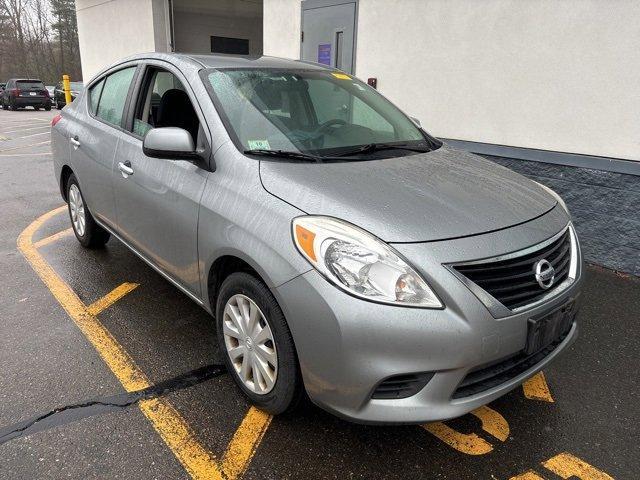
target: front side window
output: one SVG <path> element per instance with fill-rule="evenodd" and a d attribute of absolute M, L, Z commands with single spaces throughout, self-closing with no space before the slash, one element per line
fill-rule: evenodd
<path fill-rule="evenodd" d="M 122 118 L 127 95 L 136 69 L 136 67 L 130 67 L 118 71 L 110 75 L 105 78 L 97 109 L 97 116 L 106 122 L 117 126 L 121 126 Z"/>
<path fill-rule="evenodd" d="M 432 140 L 421 131 L 410 119 L 374 90 L 351 76 L 342 73 L 322 70 L 227 69 L 207 71 L 205 78 L 210 84 L 214 99 L 234 140 L 242 150 L 285 150 L 317 156 L 330 156 L 344 154 L 358 147 L 375 144 L 415 146 L 433 145 Z"/>
<path fill-rule="evenodd" d="M 147 71 L 141 92 L 137 102 L 133 126 L 133 133 L 142 137 L 152 128 L 165 127 L 179 127 L 188 131 L 196 143 L 199 129 L 199 120 L 182 82 L 171 72 L 164 70 L 150 67 Z"/>

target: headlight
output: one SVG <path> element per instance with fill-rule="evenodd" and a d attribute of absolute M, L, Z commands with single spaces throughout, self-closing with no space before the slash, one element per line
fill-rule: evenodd
<path fill-rule="evenodd" d="M 562 198 L 555 191 L 543 184 L 533 181 L 541 187 L 556 199 L 565 210 L 568 214 L 569 211 L 566 204 Z"/>
<path fill-rule="evenodd" d="M 358 297 L 377 302 L 396 305 L 429 308 L 443 308 L 443 305 L 432 290 L 417 272 L 404 261 L 391 247 L 367 232 L 346 222 L 334 218 L 318 216 L 303 216 L 293 220 L 293 236 L 295 245 L 303 256 L 324 276 L 338 287 Z"/>

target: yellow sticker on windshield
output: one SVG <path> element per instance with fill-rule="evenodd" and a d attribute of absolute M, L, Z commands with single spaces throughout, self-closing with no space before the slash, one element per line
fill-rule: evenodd
<path fill-rule="evenodd" d="M 333 76 L 339 79 L 346 80 L 350 80 L 351 78 L 349 75 L 341 73 L 332 73 Z"/>

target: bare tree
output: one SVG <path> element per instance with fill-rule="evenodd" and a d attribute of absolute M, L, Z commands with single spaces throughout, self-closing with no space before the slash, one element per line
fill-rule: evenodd
<path fill-rule="evenodd" d="M 74 0 L 0 0 L 0 82 L 12 77 L 37 77 L 48 83 L 57 83 L 64 72 L 76 80 L 81 80 L 81 75 L 75 6 Z"/>

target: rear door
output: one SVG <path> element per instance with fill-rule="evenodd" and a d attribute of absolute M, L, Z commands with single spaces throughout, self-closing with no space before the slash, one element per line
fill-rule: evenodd
<path fill-rule="evenodd" d="M 113 189 L 113 174 L 116 150 L 121 138 L 127 136 L 122 126 L 126 109 L 137 68 L 137 64 L 129 64 L 113 71 L 93 82 L 88 88 L 81 105 L 71 110 L 71 115 L 75 116 L 75 121 L 69 122 L 69 141 L 71 145 L 71 164 L 80 184 L 83 195 L 91 213 L 101 222 L 113 228 L 116 224 L 115 203 Z"/>
<path fill-rule="evenodd" d="M 178 90 L 184 93 L 183 97 L 193 108 L 193 127 L 190 132 L 196 143 L 211 145 L 207 133 L 198 125 L 204 125 L 202 113 L 184 76 L 174 67 L 164 62 L 149 62 L 140 78 L 131 107 L 131 116 L 128 135 L 118 144 L 116 166 L 113 176 L 117 215 L 117 230 L 129 244 L 194 297 L 199 299 L 201 295 L 199 276 L 197 241 L 198 217 L 200 200 L 209 172 L 204 165 L 184 160 L 172 160 L 148 157 L 142 152 L 143 135 L 151 128 L 173 126 L 184 127 L 184 109 L 174 103 L 169 104 L 168 98 Z"/>

